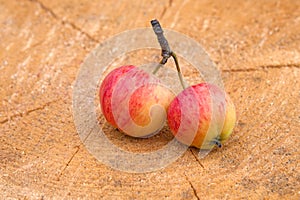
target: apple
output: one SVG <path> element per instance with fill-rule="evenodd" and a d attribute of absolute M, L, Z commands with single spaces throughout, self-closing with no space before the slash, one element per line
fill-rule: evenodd
<path fill-rule="evenodd" d="M 200 149 L 204 149 L 208 150 L 212 148 L 216 145 L 220 147 L 223 142 L 228 139 L 234 128 L 236 120 L 236 114 L 234 105 L 229 96 L 224 91 L 214 84 L 206 83 L 199 83 L 201 84 L 194 85 L 187 88 L 177 95 L 168 107 L 167 120 L 171 131 L 177 140 L 187 145 L 196 147 Z"/>
<path fill-rule="evenodd" d="M 160 131 L 165 124 L 167 115 L 166 111 L 170 103 L 175 97 L 174 93 L 160 83 L 159 79 L 152 74 L 150 74 L 139 68 L 132 65 L 122 66 L 111 71 L 105 78 L 101 84 L 99 95 L 102 112 L 108 123 L 122 131 L 126 134 L 135 137 L 148 137 Z"/>

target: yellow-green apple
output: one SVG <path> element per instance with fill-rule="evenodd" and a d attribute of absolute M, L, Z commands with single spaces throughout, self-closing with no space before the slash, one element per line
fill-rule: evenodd
<path fill-rule="evenodd" d="M 216 145 L 221 146 L 222 142 L 226 140 L 232 132 L 236 121 L 236 114 L 234 104 L 226 93 L 216 85 L 207 83 L 201 83 L 196 85 L 188 87 L 176 96 L 169 106 L 167 116 L 169 126 L 171 131 L 177 140 L 187 145 L 209 150 Z"/>
<path fill-rule="evenodd" d="M 116 127 L 128 135 L 135 137 L 148 137 L 158 132 L 164 126 L 167 116 L 166 111 L 170 103 L 174 99 L 174 94 L 170 90 L 160 83 L 159 79 L 153 75 L 139 68 L 132 65 L 128 65 L 117 68 L 110 72 L 105 78 L 101 84 L 99 93 L 102 112 L 107 121 L 113 126 Z"/>

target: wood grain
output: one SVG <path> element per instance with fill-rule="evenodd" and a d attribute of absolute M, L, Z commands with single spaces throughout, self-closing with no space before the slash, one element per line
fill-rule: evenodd
<path fill-rule="evenodd" d="M 300 193 L 300 139 L 299 135 L 300 123 L 300 16 L 300 1 L 287 0 L 277 1 L 193 1 L 189 0 L 151 1 L 104 1 L 72 0 L 55 1 L 38 0 L 8 1 L 0 0 L 0 168 L 0 199 L 118 199 L 300 199 Z M 149 21 L 153 18 L 158 18 L 163 26 L 183 33 L 198 41 L 206 50 L 221 71 L 226 90 L 236 104 L 238 116 L 238 123 L 232 136 L 222 149 L 215 150 L 199 162 L 193 154 L 194 149 L 190 149 L 178 160 L 162 170 L 143 174 L 132 174 L 114 170 L 97 161 L 86 149 L 79 138 L 74 125 L 72 114 L 72 87 L 80 66 L 84 59 L 99 43 L 112 36 L 125 30 L 150 26 Z M 145 149 L 151 149 L 151 142 L 143 142 Z M 165 140 L 162 136 L 157 140 Z"/>

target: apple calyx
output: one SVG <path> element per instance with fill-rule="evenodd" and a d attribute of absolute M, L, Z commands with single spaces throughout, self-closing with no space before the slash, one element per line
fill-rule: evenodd
<path fill-rule="evenodd" d="M 222 147 L 222 144 L 219 138 L 216 138 L 211 141 L 213 145 L 215 145 L 220 148 Z"/>

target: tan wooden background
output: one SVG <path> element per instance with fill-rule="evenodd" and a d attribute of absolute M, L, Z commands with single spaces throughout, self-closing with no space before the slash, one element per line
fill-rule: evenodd
<path fill-rule="evenodd" d="M 1 199 L 11 198 L 30 199 L 73 199 L 77 198 L 96 199 L 278 199 L 300 199 L 300 141 L 299 137 L 300 123 L 300 1 L 289 0 L 283 1 L 268 0 L 262 1 L 199 1 L 185 0 L 153 1 L 149 0 L 133 1 L 43 0 L 0 0 L 0 195 Z M 114 170 L 97 161 L 85 148 L 76 132 L 72 115 L 72 87 L 81 64 L 86 56 L 101 42 L 113 35 L 129 29 L 149 26 L 149 21 L 154 18 L 158 18 L 164 27 L 184 33 L 202 44 L 221 71 L 226 90 L 234 101 L 237 109 L 238 123 L 232 136 L 222 149 L 215 150 L 203 160 L 197 161 L 193 154 L 196 149 L 190 149 L 178 160 L 164 169 L 156 172 L 141 174 L 132 174 Z M 145 146 L 151 148 L 151 142 L 141 141 Z M 127 142 L 136 141 L 127 138 Z"/>

